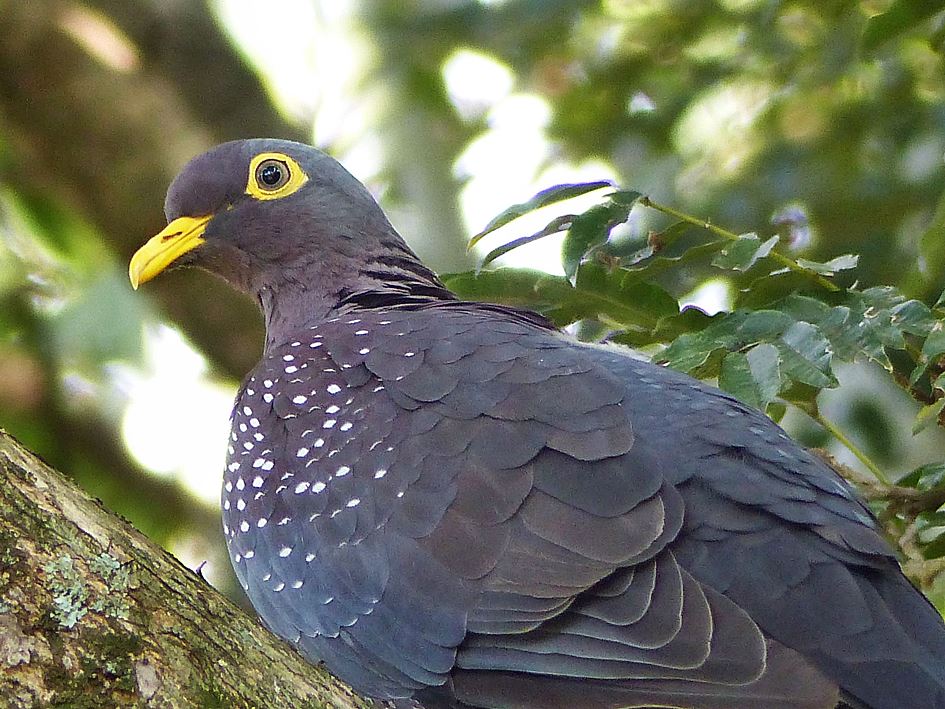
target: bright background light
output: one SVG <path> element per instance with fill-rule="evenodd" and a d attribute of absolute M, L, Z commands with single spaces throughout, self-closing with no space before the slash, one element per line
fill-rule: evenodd
<path fill-rule="evenodd" d="M 356 3 L 346 0 L 284 0 L 278 3 L 258 3 L 245 0 L 217 0 L 216 10 L 227 31 L 265 78 L 277 104 L 289 115 L 312 123 L 312 144 L 329 147 L 350 171 L 370 187 L 381 189 L 383 137 L 370 129 L 376 115 L 379 98 L 365 90 L 365 77 L 374 59 L 355 22 Z M 556 157 L 546 132 L 552 110 L 540 96 L 516 91 L 512 71 L 499 60 L 482 53 L 463 48 L 450 55 L 440 67 L 449 98 L 463 120 L 482 120 L 486 128 L 457 159 L 453 174 L 466 181 L 460 197 L 461 217 L 470 236 L 502 210 L 553 184 L 616 178 L 616 170 L 601 160 L 572 165 Z M 145 367 L 138 369 L 121 366 L 120 377 L 125 406 L 122 418 L 123 439 L 132 455 L 154 475 L 177 480 L 198 498 L 215 507 L 218 503 L 232 404 L 238 384 L 211 376 L 206 360 L 175 329 L 156 325 L 144 329 Z M 556 214 L 583 211 L 600 197 L 598 192 L 527 217 L 485 239 L 479 249 L 488 250 L 508 239 L 538 231 Z M 523 247 L 500 260 L 499 265 L 526 266 L 560 274 L 560 236 Z M 184 537 L 173 544 L 173 550 L 192 567 L 206 559 L 206 547 L 196 538 Z M 215 571 L 209 566 L 204 572 L 212 579 Z"/>

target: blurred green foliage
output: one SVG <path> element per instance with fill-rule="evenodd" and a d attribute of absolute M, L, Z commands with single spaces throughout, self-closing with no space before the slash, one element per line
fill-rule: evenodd
<path fill-rule="evenodd" d="M 366 0 L 354 4 L 357 28 L 372 57 L 358 90 L 373 98 L 366 128 L 379 138 L 384 207 L 413 215 L 405 236 L 432 267 L 456 273 L 451 284 L 468 295 L 534 306 L 591 339 L 607 335 L 720 385 L 774 415 L 810 445 L 836 439 L 796 410 L 830 421 L 892 479 L 945 458 L 945 439 L 938 430 L 943 409 L 939 296 L 945 281 L 945 2 L 908 0 L 725 0 L 686 2 L 675 0 L 449 0 Z M 207 357 L 212 377 L 234 383 L 257 356 L 260 330 L 252 307 L 199 275 L 169 275 L 142 297 L 124 285 L 124 264 L 137 245 L 161 227 L 162 190 L 185 159 L 218 141 L 250 135 L 311 138 L 311 123 L 279 114 L 267 97 L 266 79 L 220 25 L 212 2 L 184 3 L 38 0 L 30 3 L 0 3 L 0 424 L 160 541 L 180 549 L 182 540 L 209 539 L 218 546 L 195 551 L 225 570 L 216 511 L 196 501 L 175 481 L 154 476 L 126 450 L 119 431 L 127 400 L 120 367 L 143 368 L 143 326 L 174 322 Z M 590 211 L 562 215 L 545 231 L 565 233 L 564 277 L 521 271 L 470 272 L 459 198 L 466 177 L 455 166 L 469 145 L 492 128 L 489 107 L 469 113 L 453 105 L 442 67 L 460 49 L 483 53 L 509 68 L 516 92 L 537 96 L 549 106 L 547 165 L 597 159 L 611 166 L 623 187 Z M 718 280 L 730 287 L 731 306 L 712 316 L 685 305 L 688 292 Z M 923 554 L 940 555 L 941 511 L 926 509 L 912 537 Z M 895 489 L 938 490 L 933 474 L 908 474 Z M 888 514 L 903 534 L 916 508 L 897 501 Z M 729 236 L 699 227 L 703 218 L 724 226 Z M 838 379 L 860 383 L 831 392 Z"/>

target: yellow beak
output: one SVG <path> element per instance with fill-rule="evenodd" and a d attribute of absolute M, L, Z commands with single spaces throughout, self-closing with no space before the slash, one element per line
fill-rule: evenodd
<path fill-rule="evenodd" d="M 153 279 L 181 256 L 204 242 L 202 235 L 212 215 L 197 217 L 182 216 L 172 221 L 159 233 L 146 242 L 132 257 L 129 267 L 129 277 L 133 288 L 137 289 L 139 285 Z"/>

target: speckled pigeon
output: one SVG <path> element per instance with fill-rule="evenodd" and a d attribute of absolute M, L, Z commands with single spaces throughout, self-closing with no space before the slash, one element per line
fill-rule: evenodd
<path fill-rule="evenodd" d="M 267 627 L 366 695 L 439 707 L 676 707 L 698 709 L 862 707 L 892 709 L 945 707 L 945 624 L 930 603 L 906 580 L 872 516 L 843 480 L 764 416 L 710 386 L 610 347 L 581 344 L 532 312 L 457 299 L 408 248 L 364 187 L 333 159 L 310 147 L 285 141 L 256 139 L 226 143 L 192 160 L 170 186 L 165 208 L 170 225 L 136 252 L 129 271 L 135 287 L 173 265 L 195 265 L 214 272 L 259 301 L 268 327 L 264 355 L 237 393 L 222 494 L 224 533 L 238 579 Z"/>

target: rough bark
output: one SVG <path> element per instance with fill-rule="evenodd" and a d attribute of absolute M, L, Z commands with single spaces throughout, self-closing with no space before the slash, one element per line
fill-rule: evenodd
<path fill-rule="evenodd" d="M 322 670 L 312 666 L 183 565 L 0 431 L 0 705 L 15 707 L 50 706 L 87 707 L 139 706 L 146 707 L 333 707 L 349 709 L 373 706 Z"/>

